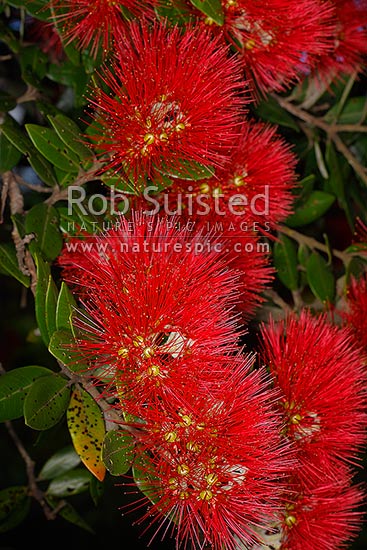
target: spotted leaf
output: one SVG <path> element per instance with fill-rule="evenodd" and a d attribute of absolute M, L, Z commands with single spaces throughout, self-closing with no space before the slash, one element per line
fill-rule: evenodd
<path fill-rule="evenodd" d="M 102 445 L 105 434 L 105 426 L 103 417 L 100 408 L 91 396 L 85 391 L 78 387 L 73 390 L 67 413 L 67 423 L 75 450 L 86 467 L 98 480 L 102 481 L 105 477 L 106 469 L 101 458 Z"/>

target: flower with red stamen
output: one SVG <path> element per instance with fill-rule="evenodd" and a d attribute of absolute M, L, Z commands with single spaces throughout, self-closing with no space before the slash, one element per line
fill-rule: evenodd
<path fill-rule="evenodd" d="M 239 335 L 232 310 L 237 296 L 237 276 L 227 268 L 224 254 L 217 252 L 212 241 L 201 237 L 199 232 L 195 237 L 187 231 L 174 229 L 174 220 L 153 218 L 137 214 L 131 220 L 121 219 L 118 227 L 95 239 L 90 251 L 80 243 L 83 254 L 77 262 L 74 257 L 68 258 L 68 252 L 59 261 L 66 269 L 65 275 L 68 280 L 84 289 L 84 271 L 89 285 L 84 301 L 84 310 L 76 322 L 82 333 L 79 338 L 79 349 L 85 360 L 90 363 L 90 376 L 98 381 L 99 372 L 111 379 L 112 386 L 118 381 L 118 396 L 124 395 L 126 410 L 138 416 L 141 406 L 166 392 L 174 394 L 186 378 L 200 380 L 201 359 L 222 354 L 228 354 L 236 348 Z"/>
<path fill-rule="evenodd" d="M 364 69 L 367 53 L 367 4 L 366 0 L 332 0 L 335 6 L 336 18 L 336 27 L 334 35 L 334 42 L 332 51 L 326 55 L 322 55 L 319 61 L 313 71 L 313 75 L 318 78 L 328 81 L 333 79 L 360 72 Z"/>
<path fill-rule="evenodd" d="M 143 428 L 145 434 L 137 444 L 137 453 L 144 456 L 147 450 L 151 459 L 139 469 L 139 479 L 144 485 L 146 494 L 154 504 L 140 521 L 150 521 L 148 527 L 155 528 L 154 538 L 159 532 L 167 533 L 171 522 L 175 526 L 176 546 L 185 548 L 190 541 L 194 547 L 202 548 L 207 543 L 215 550 L 235 550 L 239 539 L 242 544 L 253 544 L 260 541 L 255 528 L 266 525 L 285 506 L 282 498 L 285 488 L 286 473 L 292 463 L 293 457 L 286 443 L 281 437 L 281 425 L 273 407 L 275 395 L 270 388 L 269 379 L 264 369 L 250 371 L 251 359 L 237 357 L 227 364 L 222 364 L 223 376 L 219 377 L 217 390 L 201 394 L 188 387 L 181 394 L 179 400 L 163 401 L 146 411 L 147 421 Z"/>
<path fill-rule="evenodd" d="M 365 274 L 359 278 L 353 277 L 348 285 L 345 298 L 346 302 L 346 310 L 342 310 L 340 313 L 345 325 L 351 329 L 353 333 L 357 343 L 362 346 L 367 353 L 367 274 Z"/>
<path fill-rule="evenodd" d="M 279 537 L 282 550 L 334 550 L 347 547 L 360 530 L 362 519 L 362 506 L 365 496 L 360 486 L 352 485 L 352 476 L 345 471 L 341 476 L 333 478 L 324 476 L 324 480 L 310 481 L 292 486 L 291 490 L 292 498 L 286 506 Z"/>
<path fill-rule="evenodd" d="M 259 122 L 249 122 L 242 125 L 241 135 L 231 155 L 230 162 L 224 169 L 218 169 L 214 177 L 196 182 L 177 180 L 162 195 L 161 201 L 172 209 L 178 208 L 182 202 L 182 215 L 198 221 L 222 221 L 221 216 L 238 228 L 243 225 L 254 228 L 254 223 L 258 229 L 268 232 L 293 212 L 292 207 L 295 198 L 292 192 L 296 183 L 295 169 L 297 160 L 290 147 L 277 132 L 277 127 Z"/>
<path fill-rule="evenodd" d="M 54 18 L 57 23 L 62 29 L 63 35 L 66 42 L 70 42 L 76 40 L 80 49 L 85 50 L 89 49 L 92 56 L 95 58 L 102 49 L 103 54 L 107 54 L 113 44 L 112 41 L 115 36 L 131 17 L 144 15 L 146 18 L 150 14 L 153 16 L 152 4 L 157 3 L 152 0 L 149 2 L 142 0 L 121 0 L 117 2 L 113 0 L 51 0 L 50 4 L 55 14 Z"/>
<path fill-rule="evenodd" d="M 350 462 L 357 462 L 359 453 L 366 440 L 366 371 L 361 350 L 355 343 L 349 330 L 330 324 L 325 315 L 315 317 L 305 309 L 298 317 L 292 315 L 276 323 L 272 319 L 261 327 L 261 358 L 269 367 L 274 379 L 274 385 L 283 393 L 280 403 L 286 423 L 285 436 L 294 442 L 299 449 L 303 465 L 309 460 L 315 464 L 327 463 L 340 459 Z"/>
<path fill-rule="evenodd" d="M 159 178 L 160 174 L 180 170 L 185 173 L 185 163 L 198 162 L 213 167 L 219 167 L 228 162 L 228 156 L 239 133 L 239 125 L 247 100 L 242 72 L 237 57 L 229 54 L 228 47 L 202 29 L 188 28 L 184 33 L 178 28 L 168 29 L 157 23 L 151 29 L 145 24 L 132 23 L 127 31 L 121 34 L 116 53 L 116 58 L 110 67 L 104 69 L 103 79 L 110 91 L 99 89 L 90 94 L 90 104 L 95 107 L 94 117 L 97 123 L 92 139 L 101 157 L 105 161 L 103 170 L 112 170 L 130 176 L 136 184 L 140 176 L 144 177 Z"/>

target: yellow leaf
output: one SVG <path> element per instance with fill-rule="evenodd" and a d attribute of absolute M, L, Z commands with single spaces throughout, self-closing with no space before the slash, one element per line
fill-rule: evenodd
<path fill-rule="evenodd" d="M 75 450 L 86 467 L 99 481 L 103 481 L 105 476 L 106 470 L 101 458 L 102 445 L 105 434 L 105 426 L 103 417 L 100 408 L 91 396 L 85 391 L 80 388 L 75 388 L 72 393 L 70 403 L 67 412 L 67 421 L 68 427 Z"/>

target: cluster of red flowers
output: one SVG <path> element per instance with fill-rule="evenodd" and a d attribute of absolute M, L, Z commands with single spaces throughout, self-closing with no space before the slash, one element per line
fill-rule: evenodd
<path fill-rule="evenodd" d="M 64 277 L 79 297 L 80 309 L 75 321 L 78 349 L 88 367 L 88 375 L 135 435 L 136 464 L 151 505 L 143 520 L 163 535 L 173 532 L 178 546 L 225 550 L 278 548 L 284 550 L 333 550 L 346 544 L 358 530 L 362 490 L 353 484 L 355 462 L 365 441 L 366 403 L 364 358 L 349 328 L 333 326 L 326 318 L 306 313 L 262 325 L 259 357 L 263 365 L 255 367 L 255 356 L 241 347 L 245 320 L 251 317 L 273 275 L 263 239 L 291 214 L 296 180 L 296 157 L 275 128 L 248 119 L 248 106 L 255 92 L 281 91 L 310 71 L 323 70 L 325 56 L 332 56 L 340 72 L 357 67 L 364 50 L 365 25 L 356 26 L 357 14 L 366 17 L 366 2 L 354 2 L 349 12 L 342 2 L 314 0 L 221 1 L 223 24 L 205 16 L 191 1 L 179 0 L 185 8 L 184 24 L 170 25 L 168 20 L 152 21 L 162 8 L 161 2 L 59 0 L 53 3 L 59 27 L 64 25 L 64 40 L 75 40 L 95 57 L 102 48 L 105 62 L 100 71 L 101 85 L 88 93 L 93 123 L 88 134 L 105 176 L 111 174 L 141 192 L 150 184 L 155 190 L 156 212 L 146 210 L 146 197 L 134 197 L 129 215 L 115 218 L 109 231 L 86 239 L 93 246 L 69 253 L 67 247 L 60 259 Z M 352 310 L 350 321 L 360 323 Z"/>

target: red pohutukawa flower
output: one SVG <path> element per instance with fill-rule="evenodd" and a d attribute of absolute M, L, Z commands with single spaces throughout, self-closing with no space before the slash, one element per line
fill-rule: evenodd
<path fill-rule="evenodd" d="M 51 0 L 50 4 L 55 12 L 55 19 L 62 28 L 64 39 L 68 42 L 76 40 L 81 50 L 85 50 L 89 49 L 92 56 L 96 57 L 101 50 L 105 55 L 111 48 L 113 38 L 127 22 L 131 18 L 138 15 L 148 17 L 150 13 L 153 15 L 152 7 L 156 2 L 152 0 L 146 2 L 143 0 L 122 0 L 118 1 L 110 0 Z"/>
<path fill-rule="evenodd" d="M 364 70 L 364 66 L 367 54 L 367 4 L 366 0 L 333 0 L 336 12 L 336 26 L 334 35 L 333 50 L 326 55 L 322 55 L 313 72 L 314 75 L 327 81 L 336 77 L 340 77 Z"/>
<path fill-rule="evenodd" d="M 230 162 L 224 169 L 218 169 L 214 177 L 196 182 L 178 180 L 163 193 L 161 198 L 164 208 L 176 209 L 180 208 L 182 215 L 193 220 L 210 222 L 221 221 L 225 218 L 237 229 L 243 227 L 243 231 L 256 230 L 268 232 L 292 213 L 294 198 L 292 191 L 297 183 L 295 170 L 297 159 L 291 148 L 277 132 L 276 126 L 255 122 L 246 122 L 241 129 L 241 134 L 236 146 L 231 153 Z"/>
<path fill-rule="evenodd" d="M 352 331 L 358 344 L 362 345 L 367 353 L 367 274 L 365 274 L 359 278 L 353 277 L 347 287 L 346 297 L 346 310 L 341 311 L 340 313 L 345 325 L 349 327 Z"/>
<path fill-rule="evenodd" d="M 282 549 L 289 550 L 334 550 L 346 548 L 359 531 L 362 519 L 362 506 L 365 496 L 360 486 L 352 486 L 352 476 L 345 471 L 342 475 L 331 477 L 324 476 L 323 480 L 314 480 L 301 484 L 295 484 L 290 487 L 292 498 L 287 505 L 284 514 L 279 537 Z"/>
<path fill-rule="evenodd" d="M 328 322 L 325 316 L 315 317 L 305 309 L 298 318 L 294 315 L 276 323 L 271 319 L 268 325 L 263 324 L 261 328 L 261 337 L 262 359 L 269 367 L 274 379 L 274 384 L 282 393 L 281 405 L 286 423 L 285 436 L 294 442 L 298 448 L 303 467 L 308 463 L 321 465 L 340 459 L 352 462 L 358 461 L 358 454 L 366 440 L 366 370 L 360 348 L 356 346 L 353 337 L 347 329 L 334 326 Z"/>
<path fill-rule="evenodd" d="M 116 223 L 120 226 L 97 238 L 91 250 L 83 253 L 83 241 L 75 244 L 82 246 L 79 261 L 75 260 L 75 251 L 70 260 L 67 251 L 61 256 L 60 263 L 66 269 L 65 276 L 73 285 L 79 284 L 83 291 L 85 273 L 89 288 L 83 299 L 85 308 L 76 322 L 82 330 L 79 340 L 79 350 L 90 365 L 90 376 L 102 380 L 110 379 L 112 387 L 118 385 L 118 396 L 125 400 L 125 409 L 138 416 L 145 404 L 164 394 L 174 394 L 187 379 L 210 384 L 210 379 L 217 376 L 217 372 L 202 373 L 202 361 L 211 357 L 229 353 L 236 348 L 238 335 L 232 310 L 237 296 L 237 275 L 226 268 L 225 255 L 217 251 L 215 242 L 173 228 L 174 220 L 144 217 L 137 214 L 130 222 L 123 218 Z"/>
<path fill-rule="evenodd" d="M 101 157 L 105 158 L 104 169 L 124 173 L 137 182 L 140 177 L 159 177 L 161 172 L 185 171 L 185 163 L 195 161 L 209 166 L 220 167 L 228 161 L 229 152 L 233 147 L 239 132 L 239 125 L 246 102 L 244 80 L 237 57 L 229 54 L 228 47 L 202 29 L 188 28 L 184 33 L 178 28 L 168 29 L 158 23 L 151 28 L 144 24 L 132 23 L 128 31 L 121 33 L 115 59 L 111 66 L 104 69 L 103 79 L 110 91 L 95 90 L 90 95 L 90 102 L 95 107 L 96 135 L 92 136 Z"/>
<path fill-rule="evenodd" d="M 331 51 L 333 44 L 333 34 L 335 27 L 333 3 L 317 0 L 268 0 L 264 3 L 257 0 L 221 0 L 224 17 L 223 26 L 217 26 L 213 20 L 196 10 L 195 15 L 216 34 L 221 34 L 239 51 L 246 74 L 256 95 L 259 92 L 282 91 L 300 79 L 304 78 L 305 70 L 317 63 L 320 55 Z"/>
<path fill-rule="evenodd" d="M 155 526 L 154 536 L 160 533 L 174 532 L 178 547 L 186 548 L 189 543 L 198 548 L 203 548 L 207 542 L 213 550 L 233 550 L 238 547 L 238 541 L 246 545 L 260 541 L 256 528 L 268 525 L 270 520 L 285 506 L 282 497 L 285 486 L 286 471 L 290 468 L 293 459 L 286 442 L 282 440 L 280 418 L 274 411 L 273 404 L 275 395 L 271 389 L 265 369 L 250 371 L 251 358 L 237 358 L 221 365 L 222 376 L 218 376 L 217 388 L 204 394 L 197 393 L 196 387 L 187 388 L 181 393 L 180 398 L 158 403 L 146 411 L 146 423 L 143 427 L 144 434 L 137 442 L 137 453 L 143 457 L 149 451 L 150 460 L 140 460 L 139 477 L 144 484 L 146 494 L 154 504 L 140 521 L 149 521 L 151 527 Z"/>

